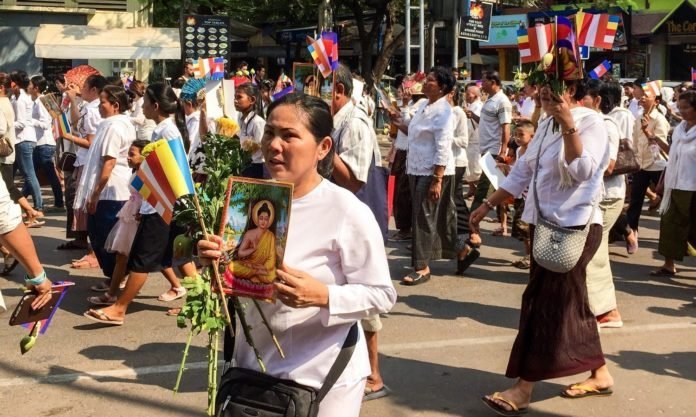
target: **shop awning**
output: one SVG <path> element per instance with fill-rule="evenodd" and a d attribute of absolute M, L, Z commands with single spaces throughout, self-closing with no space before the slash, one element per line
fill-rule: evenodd
<path fill-rule="evenodd" d="M 681 8 L 685 4 L 689 4 L 692 8 L 696 8 L 696 0 L 683 0 L 678 4 L 666 15 L 652 28 L 651 33 L 655 33 L 659 29 L 661 28 L 664 23 L 674 15 L 677 10 Z"/>
<path fill-rule="evenodd" d="M 45 24 L 40 26 L 35 43 L 35 55 L 40 58 L 69 59 L 181 59 L 181 54 L 179 30 L 175 28 L 156 28 L 150 27 L 128 28 L 106 28 L 78 25 L 63 25 Z"/>

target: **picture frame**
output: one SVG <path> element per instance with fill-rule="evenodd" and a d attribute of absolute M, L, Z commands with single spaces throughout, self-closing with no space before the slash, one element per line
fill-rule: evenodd
<path fill-rule="evenodd" d="M 306 94 L 319 97 L 320 93 L 320 78 L 316 66 L 311 63 L 293 63 L 293 71 L 292 78 L 296 92 L 303 92 Z M 314 81 L 309 85 L 307 85 L 309 81 Z"/>

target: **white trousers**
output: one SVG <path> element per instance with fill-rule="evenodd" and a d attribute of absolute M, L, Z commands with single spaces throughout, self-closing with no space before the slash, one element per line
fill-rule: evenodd
<path fill-rule="evenodd" d="M 322 401 L 320 405 L 319 412 L 317 417 L 359 417 L 366 383 L 366 379 L 362 379 L 352 384 L 334 388 L 330 390 L 326 396 Z"/>

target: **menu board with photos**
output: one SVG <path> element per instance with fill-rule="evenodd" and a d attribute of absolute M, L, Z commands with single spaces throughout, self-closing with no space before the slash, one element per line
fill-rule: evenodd
<path fill-rule="evenodd" d="M 227 64 L 230 51 L 231 38 L 229 17 L 223 16 L 194 15 L 184 15 L 181 21 L 181 26 L 180 30 L 183 60 L 189 59 L 194 60 L 201 58 L 205 58 L 224 57 Z"/>

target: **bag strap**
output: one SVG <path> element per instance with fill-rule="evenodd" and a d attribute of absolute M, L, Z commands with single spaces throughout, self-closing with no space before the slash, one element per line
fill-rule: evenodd
<path fill-rule="evenodd" d="M 316 403 L 320 403 L 334 385 L 345 369 L 351 358 L 358 340 L 358 325 L 356 321 L 351 327 L 346 338 L 339 354 L 329 371 L 323 384 L 317 394 Z"/>

